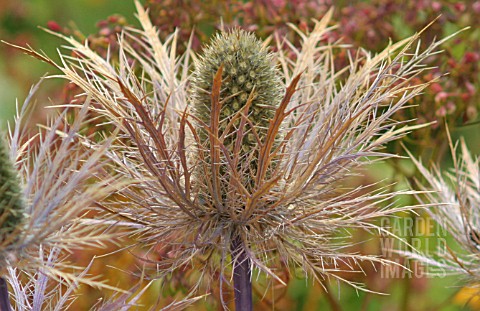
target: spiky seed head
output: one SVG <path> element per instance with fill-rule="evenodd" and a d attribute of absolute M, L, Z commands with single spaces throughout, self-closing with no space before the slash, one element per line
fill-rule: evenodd
<path fill-rule="evenodd" d="M 221 98 L 222 102 L 222 108 L 220 114 L 220 133 L 222 133 L 232 116 L 245 106 L 252 92 L 254 97 L 248 117 L 261 137 L 266 131 L 269 120 L 273 118 L 276 106 L 278 106 L 282 96 L 282 84 L 277 70 L 273 62 L 272 55 L 255 35 L 239 29 L 235 29 L 230 31 L 217 34 L 205 49 L 202 57 L 196 62 L 192 80 L 192 103 L 196 117 L 205 123 L 210 124 L 212 82 L 217 71 L 223 65 Z M 244 138 L 242 142 L 242 149 L 251 150 L 257 142 Z M 224 140 L 224 146 L 229 146 L 232 142 L 233 138 Z M 207 134 L 200 132 L 200 138 L 205 139 Z"/>
<path fill-rule="evenodd" d="M 9 156 L 6 142 L 0 137 L 0 243 L 8 239 L 7 235 L 11 233 L 23 222 L 25 208 L 19 177 Z"/>

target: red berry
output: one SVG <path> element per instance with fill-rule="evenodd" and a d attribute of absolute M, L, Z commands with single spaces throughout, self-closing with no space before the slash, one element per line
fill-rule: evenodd
<path fill-rule="evenodd" d="M 438 83 L 435 82 L 430 85 L 430 90 L 431 88 L 432 92 L 437 93 L 441 92 L 443 90 L 442 86 Z"/>
<path fill-rule="evenodd" d="M 465 11 L 466 5 L 462 2 L 458 2 L 454 4 L 454 8 L 458 11 L 461 12 Z"/>
<path fill-rule="evenodd" d="M 50 29 L 52 31 L 57 32 L 61 32 L 62 30 L 62 29 L 58 23 L 54 21 L 48 21 L 47 24 L 48 29 Z"/>
<path fill-rule="evenodd" d="M 477 1 L 473 3 L 472 6 L 473 9 L 475 13 L 480 13 L 480 1 Z"/>
<path fill-rule="evenodd" d="M 115 15 L 110 16 L 108 18 L 108 22 L 112 23 L 116 23 L 117 22 L 119 17 Z"/>
<path fill-rule="evenodd" d="M 432 10 L 436 12 L 440 11 L 441 10 L 443 5 L 439 2 L 435 1 L 431 3 Z"/>
<path fill-rule="evenodd" d="M 480 60 L 480 55 L 478 53 L 474 52 L 466 52 L 464 56 L 464 59 L 465 63 L 472 63 L 476 62 Z"/>

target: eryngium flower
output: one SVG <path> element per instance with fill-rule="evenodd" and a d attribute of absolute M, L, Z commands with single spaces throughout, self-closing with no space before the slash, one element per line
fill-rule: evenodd
<path fill-rule="evenodd" d="M 121 130 L 127 139 L 115 141 L 109 153 L 118 173 L 137 181 L 119 194 L 125 197 L 120 204 L 104 206 L 123 219 L 117 224 L 130 227 L 138 242 L 155 250 L 166 249 L 169 255 L 163 256 L 155 262 L 159 275 L 166 275 L 180 267 L 192 265 L 200 269 L 198 279 L 206 284 L 228 282 L 233 267 L 241 264 L 240 256 L 231 256 L 232 239 L 238 239 L 238 247 L 243 250 L 255 271 L 260 271 L 282 283 L 281 276 L 286 268 L 298 268 L 322 282 L 328 276 L 344 280 L 336 273 L 342 267 L 360 268 L 360 261 L 389 263 L 373 255 L 348 253 L 349 233 L 353 228 L 383 230 L 370 221 L 397 211 L 403 208 L 381 208 L 381 203 L 394 198 L 398 193 L 346 188 L 348 177 L 358 176 L 357 168 L 367 163 L 374 157 L 384 158 L 392 156 L 378 150 L 385 144 L 402 136 L 412 128 L 398 123 L 391 117 L 413 97 L 422 92 L 426 85 L 415 85 L 409 81 L 426 69 L 422 64 L 441 42 L 434 43 L 424 51 L 412 47 L 418 35 L 389 46 L 377 55 L 364 54 L 352 59 L 349 67 L 338 71 L 332 66 L 333 50 L 342 46 L 327 46 L 322 39 L 326 33 L 331 12 L 318 22 L 311 33 L 305 34 L 295 28 L 302 40 L 299 50 L 287 42 L 278 41 L 279 50 L 273 57 L 280 65 L 283 84 L 288 86 L 266 127 L 264 136 L 260 134 L 247 152 L 241 150 L 243 135 L 255 120 L 246 105 L 234 114 L 230 122 L 241 121 L 230 131 L 219 128 L 222 105 L 230 100 L 223 92 L 226 88 L 221 66 L 213 76 L 210 87 L 204 87 L 211 99 L 209 122 L 200 122 L 199 117 L 194 117 L 196 96 L 190 97 L 192 84 L 190 58 L 197 58 L 187 45 L 186 54 L 176 55 L 177 33 L 172 34 L 165 42 L 161 42 L 145 11 L 137 2 L 138 16 L 143 30 L 129 29 L 120 39 L 119 64 L 113 64 L 72 38 L 63 38 L 71 45 L 59 64 L 29 48 L 24 51 L 57 67 L 62 73 L 61 77 L 81 87 L 99 105 L 96 111 Z M 209 149 L 203 144 L 201 132 L 208 133 Z M 206 173 L 200 179 L 195 174 L 199 169 Z M 227 133 L 231 136 L 231 145 L 225 145 Z M 255 170 L 248 169 L 251 162 L 255 162 Z M 142 48 L 132 48 L 131 41 Z M 227 185 L 222 191 L 218 185 Z"/>
<path fill-rule="evenodd" d="M 458 274 L 463 275 L 478 286 L 480 279 L 480 157 L 472 157 L 464 141 L 460 140 L 461 151 L 457 156 L 458 144 L 454 146 L 450 144 L 453 158 L 454 168 L 447 172 L 443 172 L 439 167 L 435 167 L 430 171 L 419 161 L 411 156 L 417 168 L 425 178 L 425 184 L 418 183 L 422 190 L 431 191 L 421 198 L 422 202 L 432 204 L 434 208 L 429 209 L 429 213 L 435 221 L 452 235 L 461 249 L 460 252 L 454 251 L 455 247 L 446 245 L 439 245 L 438 256 L 430 256 L 417 253 L 408 253 L 411 257 L 419 260 L 425 264 L 427 268 L 432 268 L 432 273 L 443 274 Z"/>
<path fill-rule="evenodd" d="M 197 131 L 199 145 L 206 151 L 201 151 L 200 160 L 203 164 L 197 166 L 194 175 L 194 179 L 202 179 L 206 176 L 211 175 L 212 169 L 219 177 L 220 183 L 212 185 L 220 200 L 211 204 L 223 205 L 232 189 L 229 185 L 232 181 L 228 165 L 221 165 L 220 162 L 226 162 L 225 153 L 212 151 L 221 144 L 230 154 L 238 157 L 235 161 L 239 174 L 236 176 L 249 192 L 254 184 L 252 177 L 257 173 L 259 142 L 266 136 L 269 123 L 274 117 L 276 109 L 280 103 L 282 95 L 282 84 L 279 78 L 279 73 L 266 46 L 252 34 L 236 29 L 231 31 L 218 34 L 204 50 L 203 55 L 195 63 L 195 67 L 191 79 L 191 88 L 192 92 L 191 101 L 192 113 L 199 123 Z M 213 108 L 211 94 L 215 93 L 213 82 L 217 72 L 221 72 L 221 79 L 218 105 Z M 242 120 L 241 113 L 249 117 Z M 219 157 L 211 158 L 214 153 Z"/>
<path fill-rule="evenodd" d="M 21 191 L 19 178 L 17 173 L 10 158 L 10 153 L 8 152 L 6 143 L 1 136 L 0 139 L 0 220 L 0 242 L 7 244 L 13 240 L 16 235 L 11 233 L 16 230 L 22 230 L 23 215 L 25 207 Z"/>
<path fill-rule="evenodd" d="M 102 178 L 106 164 L 102 157 L 111 140 L 95 143 L 86 141 L 80 134 L 83 127 L 88 121 L 89 99 L 78 109 L 69 109 L 68 118 L 74 122 L 67 124 L 67 109 L 46 126 L 42 126 L 38 132 L 32 136 L 26 130 L 25 123 L 29 122 L 33 92 L 37 89 L 38 84 L 32 91 L 14 120 L 15 124 L 10 130 L 8 149 L 4 145 L 1 152 L 2 175 L 0 189 L 2 208 L 8 211 L 13 205 L 19 211 L 13 219 L 5 211 L 2 217 L 8 220 L 9 227 L 5 230 L 2 223 L 2 239 L 0 243 L 0 277 L 5 278 L 11 286 L 16 310 L 43 310 L 67 297 L 55 292 L 56 282 L 67 283 L 71 288 L 78 280 L 97 287 L 102 283 L 71 272 L 73 267 L 65 262 L 67 252 L 92 246 L 102 246 L 105 239 L 111 239 L 111 235 L 105 233 L 105 227 L 86 224 L 82 218 L 89 208 L 93 208 L 95 201 L 101 200 L 121 184 L 109 178 Z M 68 301 L 64 302 L 67 309 Z M 62 309 L 59 303 L 58 310 Z"/>

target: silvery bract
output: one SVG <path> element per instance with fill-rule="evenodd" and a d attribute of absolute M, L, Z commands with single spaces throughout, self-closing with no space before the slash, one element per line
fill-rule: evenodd
<path fill-rule="evenodd" d="M 450 233 L 461 248 L 461 252 L 457 252 L 455 246 L 440 244 L 437 256 L 430 256 L 419 253 L 408 253 L 411 257 L 419 260 L 434 272 L 442 275 L 449 274 L 463 275 L 472 285 L 480 280 L 480 158 L 472 156 L 466 145 L 462 139 L 457 145 L 450 144 L 453 158 L 454 167 L 447 173 L 441 171 L 439 167 L 433 167 L 430 171 L 420 161 L 411 156 L 417 168 L 425 178 L 425 183 L 418 182 L 422 190 L 430 191 L 420 198 L 421 202 L 434 205 L 429 210 L 429 214 L 436 222 Z"/>

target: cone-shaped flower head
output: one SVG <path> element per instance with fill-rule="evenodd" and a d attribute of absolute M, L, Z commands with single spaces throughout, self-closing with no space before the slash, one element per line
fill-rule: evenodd
<path fill-rule="evenodd" d="M 192 81 L 192 108 L 196 117 L 206 126 L 198 130 L 200 142 L 205 149 L 209 150 L 216 139 L 209 136 L 208 131 L 212 132 L 212 136 L 218 136 L 221 143 L 230 153 L 236 153 L 241 162 L 248 158 L 252 159 L 248 165 L 237 164 L 241 174 L 240 178 L 247 177 L 243 182 L 247 188 L 251 188 L 252 184 L 248 179 L 256 173 L 258 154 L 254 154 L 258 149 L 259 143 L 265 137 L 268 126 L 282 97 L 282 83 L 272 58 L 273 56 L 255 35 L 239 29 L 218 33 L 205 49 L 203 56 L 196 61 Z M 228 191 L 228 168 L 222 164 L 218 172 L 223 182 L 220 186 L 223 199 Z M 212 106 L 212 94 L 216 94 L 212 86 L 218 72 L 220 74 L 218 84 L 221 88 L 218 106 Z M 242 126 L 242 118 L 238 117 L 232 121 L 235 115 L 239 116 L 241 112 L 250 121 Z M 207 151 L 204 160 L 208 170 L 212 161 Z M 197 171 L 197 178 L 205 178 L 200 165 Z M 222 159 L 224 154 L 219 154 Z"/>
<path fill-rule="evenodd" d="M 211 97 L 214 78 L 218 71 L 222 66 L 221 87 L 221 108 L 219 116 L 219 134 L 225 136 L 224 145 L 232 147 L 233 137 L 227 133 L 223 133 L 234 115 L 247 105 L 249 98 L 252 102 L 248 110 L 249 119 L 254 127 L 247 130 L 242 141 L 242 151 L 247 152 L 253 149 L 258 143 L 253 130 L 257 132 L 259 139 L 264 136 L 269 122 L 273 117 L 276 109 L 281 99 L 283 92 L 278 70 L 274 66 L 272 55 L 255 35 L 239 29 L 235 29 L 230 31 L 217 34 L 205 49 L 202 57 L 196 62 L 192 80 L 192 102 L 195 115 L 206 124 L 210 124 L 212 115 Z M 201 138 L 206 139 L 208 135 L 204 131 L 200 131 Z M 237 118 L 236 128 L 240 122 Z M 230 131 L 234 130 L 235 126 Z"/>
<path fill-rule="evenodd" d="M 24 218 L 24 213 L 25 209 L 20 180 L 10 158 L 6 143 L 4 139 L 0 137 L 0 239 L 1 243 L 8 243 L 15 237 L 9 237 L 8 235 L 21 226 Z"/>

